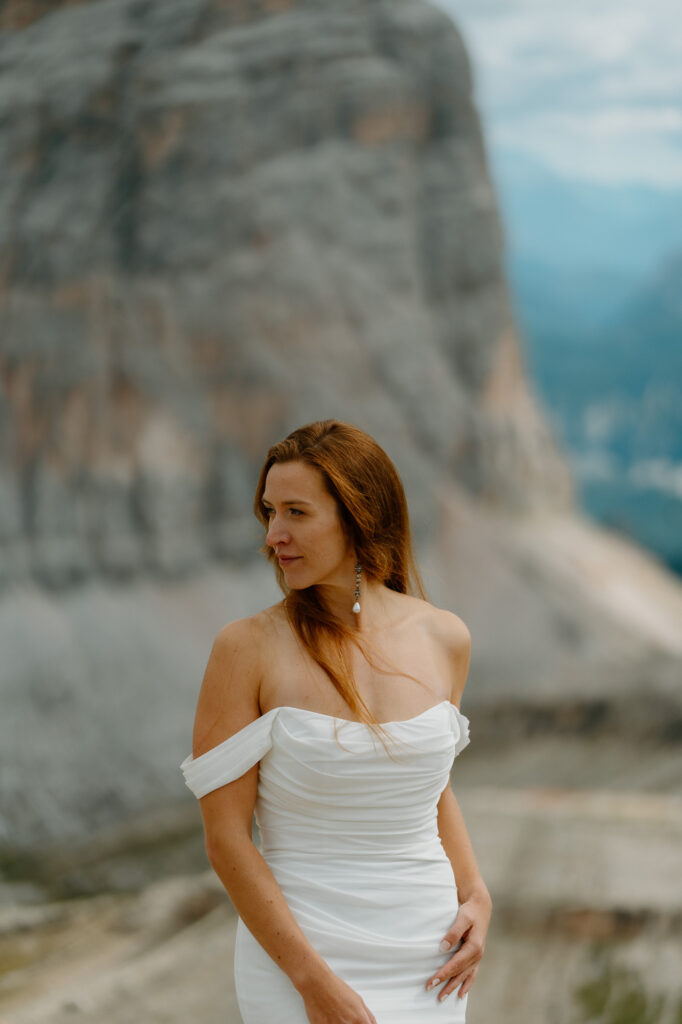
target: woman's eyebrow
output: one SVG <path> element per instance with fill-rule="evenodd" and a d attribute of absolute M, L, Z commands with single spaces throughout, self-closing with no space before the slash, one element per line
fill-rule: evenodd
<path fill-rule="evenodd" d="M 289 500 L 281 502 L 282 505 L 308 505 L 312 504 L 312 503 L 303 499 L 299 499 L 295 500 Z M 271 504 L 268 499 L 262 498 L 261 500 L 263 504 Z"/>

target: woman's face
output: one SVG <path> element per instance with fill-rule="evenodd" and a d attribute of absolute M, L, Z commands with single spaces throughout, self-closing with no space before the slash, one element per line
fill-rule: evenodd
<path fill-rule="evenodd" d="M 262 503 L 268 522 L 266 542 L 276 550 L 288 586 L 294 590 L 320 584 L 339 584 L 347 586 L 354 567 L 354 552 L 343 531 L 336 501 L 325 488 L 322 473 L 302 461 L 272 464 L 267 474 Z"/>

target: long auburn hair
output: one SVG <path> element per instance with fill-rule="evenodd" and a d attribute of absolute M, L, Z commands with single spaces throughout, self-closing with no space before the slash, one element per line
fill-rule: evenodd
<path fill-rule="evenodd" d="M 397 592 L 427 598 L 413 553 L 407 504 L 402 483 L 393 462 L 376 441 L 356 426 L 333 418 L 301 426 L 269 449 L 260 473 L 254 500 L 254 514 L 267 530 L 268 522 L 262 503 L 267 474 L 273 464 L 300 461 L 317 469 L 321 474 L 327 490 L 336 501 L 343 530 L 351 542 L 364 573 Z M 264 542 L 260 550 L 274 567 L 278 584 L 285 596 L 283 604 L 294 632 L 315 661 L 325 672 L 341 696 L 358 718 L 379 733 L 385 733 L 358 690 L 347 653 L 349 642 L 359 646 L 370 663 L 375 667 L 365 643 L 323 604 L 314 585 L 299 590 L 287 587 L 283 571 L 272 548 Z"/>

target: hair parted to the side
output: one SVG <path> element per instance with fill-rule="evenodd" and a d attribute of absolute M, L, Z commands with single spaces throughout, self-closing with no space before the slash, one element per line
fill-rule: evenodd
<path fill-rule="evenodd" d="M 269 449 L 258 480 L 254 502 L 254 514 L 267 530 L 268 522 L 262 503 L 267 474 L 272 464 L 299 461 L 314 467 L 321 473 L 325 486 L 337 503 L 341 521 L 365 573 L 395 591 L 427 599 L 413 553 L 407 504 L 402 483 L 394 464 L 376 441 L 357 426 L 334 419 L 312 422 L 297 429 Z M 291 625 L 309 653 L 327 674 L 339 693 L 360 720 L 379 732 L 383 730 L 359 693 L 346 652 L 349 641 L 358 644 L 371 662 L 370 654 L 355 633 L 325 607 L 318 597 L 315 586 L 302 589 L 289 589 L 273 548 L 264 543 L 260 550 L 274 567 L 278 584 L 285 595 L 284 603 Z"/>

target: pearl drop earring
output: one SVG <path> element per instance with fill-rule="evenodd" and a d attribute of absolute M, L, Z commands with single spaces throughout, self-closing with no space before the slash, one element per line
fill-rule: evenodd
<path fill-rule="evenodd" d="M 361 607 L 359 602 L 360 592 L 360 579 L 362 568 L 361 564 L 358 562 L 355 566 L 355 572 L 356 576 L 355 583 L 355 602 L 352 608 L 352 612 L 356 614 L 360 613 Z"/>

